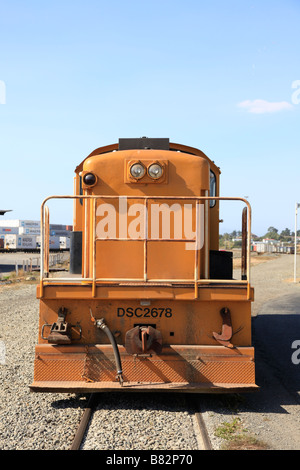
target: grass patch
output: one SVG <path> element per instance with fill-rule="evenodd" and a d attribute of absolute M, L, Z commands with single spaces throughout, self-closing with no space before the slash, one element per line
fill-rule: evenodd
<path fill-rule="evenodd" d="M 14 271 L 9 274 L 2 275 L 0 279 L 0 285 L 4 285 L 8 284 L 8 285 L 20 283 L 24 282 L 29 283 L 37 283 L 39 279 L 39 272 L 35 271 L 30 272 L 24 271 L 20 268 L 17 275 Z"/>
<path fill-rule="evenodd" d="M 226 450 L 266 450 L 269 448 L 267 444 L 253 436 L 250 435 L 246 436 L 242 435 L 239 435 L 235 436 L 223 445 L 223 449 Z"/>
<path fill-rule="evenodd" d="M 231 422 L 227 422 L 227 421 L 223 422 L 215 431 L 215 435 L 220 438 L 227 440 L 227 439 L 231 439 L 238 431 L 242 429 L 242 426 L 240 418 L 234 418 Z"/>
<path fill-rule="evenodd" d="M 222 450 L 268 450 L 268 445 L 254 436 L 248 433 L 248 430 L 244 428 L 241 419 L 238 417 L 234 417 L 230 422 L 226 421 L 216 428 L 215 432 L 215 436 L 220 438 L 225 441 L 222 445 Z"/>

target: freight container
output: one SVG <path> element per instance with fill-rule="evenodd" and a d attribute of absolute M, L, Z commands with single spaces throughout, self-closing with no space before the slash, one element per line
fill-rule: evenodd
<path fill-rule="evenodd" d="M 68 237 L 59 237 L 60 239 L 60 249 L 64 250 L 68 250 L 70 247 L 70 238 Z"/>
<path fill-rule="evenodd" d="M 17 249 L 20 250 L 35 250 L 36 248 L 36 236 L 32 235 L 18 235 L 17 238 Z"/>
<path fill-rule="evenodd" d="M 0 227 L 0 234 L 18 234 L 19 232 L 19 228 L 17 227 Z"/>
<path fill-rule="evenodd" d="M 60 237 L 52 236 L 50 236 L 49 239 L 49 250 L 59 250 L 60 248 Z M 37 236 L 36 239 L 37 244 L 37 248 L 40 249 L 41 243 L 41 236 Z"/>
<path fill-rule="evenodd" d="M 36 249 L 36 236 L 27 235 L 7 234 L 9 235 L 5 235 L 5 248 L 11 250 L 16 250 L 20 251 L 29 250 L 31 251 Z"/>
<path fill-rule="evenodd" d="M 49 250 L 59 250 L 60 248 L 60 237 L 56 236 L 50 236 L 49 241 Z"/>
<path fill-rule="evenodd" d="M 50 224 L 50 230 L 66 230 L 66 225 L 56 224 Z"/>
<path fill-rule="evenodd" d="M 273 252 L 274 248 L 273 245 L 271 245 L 264 243 L 257 243 L 256 247 L 256 251 L 259 253 L 268 253 Z"/>
<path fill-rule="evenodd" d="M 4 246 L 5 244 L 5 249 L 12 250 L 10 249 L 16 250 L 17 248 L 17 239 L 18 235 L 14 234 L 7 234 L 6 236 L 5 234 L 5 239 Z"/>
<path fill-rule="evenodd" d="M 0 227 L 19 227 L 19 220 L 9 220 L 1 219 L 0 222 Z"/>
<path fill-rule="evenodd" d="M 40 221 L 24 220 L 22 220 L 20 226 L 21 227 L 29 227 L 31 228 L 36 227 L 40 227 Z"/>
<path fill-rule="evenodd" d="M 17 219 L 9 220 L 5 219 L 7 220 L 0 220 L 0 227 L 6 227 L 4 226 L 11 227 L 38 227 L 40 226 L 40 222 L 39 221 L 29 220 L 25 220 Z"/>
<path fill-rule="evenodd" d="M 50 235 L 53 236 L 70 236 L 70 231 L 66 230 L 54 230 L 50 229 Z"/>
<path fill-rule="evenodd" d="M 34 235 L 40 235 L 40 228 L 38 227 L 19 227 L 19 234 Z"/>

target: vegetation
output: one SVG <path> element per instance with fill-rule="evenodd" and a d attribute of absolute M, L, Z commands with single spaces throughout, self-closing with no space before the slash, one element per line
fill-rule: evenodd
<path fill-rule="evenodd" d="M 243 427 L 242 421 L 239 417 L 235 417 L 230 422 L 224 421 L 215 431 L 215 435 L 220 438 L 224 440 L 222 447 L 223 450 L 264 450 L 268 449 L 267 444 L 257 438 L 249 433 L 248 430 Z"/>
<path fill-rule="evenodd" d="M 36 272 L 30 272 L 24 271 L 20 268 L 17 275 L 16 272 L 12 272 L 4 275 L 0 273 L 0 285 L 3 284 L 12 284 L 19 283 L 25 281 L 27 282 L 25 283 L 37 283 L 39 279 L 39 272 L 35 271 Z"/>
<path fill-rule="evenodd" d="M 278 229 L 272 226 L 270 226 L 267 231 L 263 236 L 257 236 L 252 233 L 252 237 L 254 241 L 261 241 L 264 239 L 272 239 L 278 241 L 289 243 L 289 244 L 294 242 L 295 233 L 288 228 L 286 228 L 279 233 Z M 226 247 L 227 249 L 231 249 L 236 247 L 240 247 L 242 242 L 241 240 L 242 236 L 242 232 L 234 230 L 233 232 L 220 235 L 220 246 Z M 300 230 L 297 230 L 297 236 L 300 236 Z"/>

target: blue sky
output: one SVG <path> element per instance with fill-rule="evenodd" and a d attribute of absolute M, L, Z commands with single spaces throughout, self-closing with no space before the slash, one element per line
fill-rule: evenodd
<path fill-rule="evenodd" d="M 221 196 L 248 196 L 253 212 L 253 232 L 262 236 L 271 224 L 281 230 L 287 227 L 294 229 L 295 202 L 300 202 L 300 144 L 299 135 L 300 113 L 300 0 L 252 0 L 205 1 L 200 0 L 106 1 L 0 1 L 0 150 L 1 166 L 0 209 L 14 209 L 9 218 L 38 219 L 42 200 L 51 194 L 73 194 L 73 170 L 94 148 L 116 142 L 119 137 L 169 137 L 171 141 L 200 148 L 222 169 Z M 222 232 L 240 228 L 240 205 L 235 215 L 223 203 L 221 213 L 223 219 Z M 57 214 L 52 221 L 58 223 L 72 223 L 72 215 L 56 208 Z"/>

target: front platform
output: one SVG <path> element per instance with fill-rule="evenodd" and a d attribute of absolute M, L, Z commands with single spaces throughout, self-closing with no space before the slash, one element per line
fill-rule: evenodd
<path fill-rule="evenodd" d="M 91 383 L 69 382 L 66 381 L 62 382 L 33 382 L 29 389 L 33 392 L 71 393 L 97 393 L 114 392 L 127 393 L 134 392 L 138 393 L 145 392 L 168 392 L 197 393 L 242 393 L 256 391 L 260 388 L 257 385 L 241 384 L 225 384 L 221 383 L 211 384 L 171 383 L 172 384 L 152 383 L 142 383 L 127 382 L 120 386 L 120 384 L 116 382 L 97 382 Z"/>
<path fill-rule="evenodd" d="M 83 393 L 115 391 L 126 392 L 140 392 L 144 391 L 208 393 L 224 393 L 254 390 L 258 388 L 255 382 L 254 350 L 250 347 L 243 347 L 230 349 L 222 346 L 164 346 L 161 354 L 135 355 L 128 355 L 124 347 L 119 345 L 124 381 L 122 386 L 116 378 L 116 368 L 113 351 L 110 345 L 68 346 L 48 345 L 44 344 L 36 346 L 36 354 L 34 374 L 34 380 L 30 387 L 33 392 L 70 392 Z"/>

